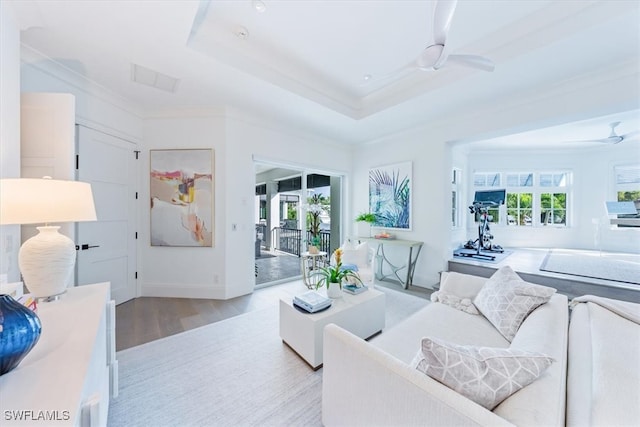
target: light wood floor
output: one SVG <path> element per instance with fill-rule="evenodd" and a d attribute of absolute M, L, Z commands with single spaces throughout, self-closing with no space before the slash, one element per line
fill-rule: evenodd
<path fill-rule="evenodd" d="M 116 306 L 116 350 L 118 351 L 185 331 L 273 305 L 281 298 L 290 298 L 307 290 L 301 281 L 299 280 L 256 290 L 251 294 L 227 300 L 145 297 L 137 298 Z M 412 287 L 406 292 L 419 297 L 429 298 L 431 291 L 423 288 Z M 396 290 L 402 290 L 401 286 L 390 283 L 377 283 L 376 286 L 386 286 Z"/>

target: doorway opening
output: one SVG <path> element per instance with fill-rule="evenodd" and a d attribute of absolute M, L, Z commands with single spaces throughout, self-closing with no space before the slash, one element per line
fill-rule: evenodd
<path fill-rule="evenodd" d="M 302 277 L 301 255 L 306 251 L 309 244 L 317 243 L 320 251 L 330 254 L 341 244 L 341 224 L 342 176 L 318 171 L 305 171 L 297 168 L 255 161 L 255 245 L 254 249 L 255 261 L 255 287 L 259 288 L 297 279 Z"/>

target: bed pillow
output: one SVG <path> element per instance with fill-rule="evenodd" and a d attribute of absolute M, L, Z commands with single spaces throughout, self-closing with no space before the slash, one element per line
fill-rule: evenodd
<path fill-rule="evenodd" d="M 509 348 L 500 348 L 464 346 L 433 338 L 423 338 L 421 348 L 412 363 L 412 367 L 486 408 L 491 410 L 514 393 L 533 382 L 553 363 L 554 359 L 544 354 Z"/>
<path fill-rule="evenodd" d="M 527 316 L 539 306 L 548 302 L 557 289 L 544 286 L 532 284 L 522 280 L 510 267 L 506 266 L 501 268 L 489 278 L 473 301 L 476 307 L 510 343 L 513 340 L 520 326 Z"/>

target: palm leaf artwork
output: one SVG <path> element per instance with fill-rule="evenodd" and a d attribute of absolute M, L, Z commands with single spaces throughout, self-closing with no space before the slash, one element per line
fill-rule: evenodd
<path fill-rule="evenodd" d="M 370 211 L 376 215 L 376 222 L 372 225 L 380 227 L 410 229 L 410 181 L 409 174 L 402 172 L 398 166 L 394 168 L 384 168 L 372 169 L 369 174 L 369 197 Z"/>

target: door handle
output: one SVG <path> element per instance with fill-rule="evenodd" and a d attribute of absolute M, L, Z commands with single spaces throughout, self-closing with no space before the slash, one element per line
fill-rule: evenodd
<path fill-rule="evenodd" d="M 99 245 L 95 245 L 83 244 L 80 246 L 76 245 L 76 250 L 87 250 L 91 248 L 95 248 L 99 247 Z"/>

